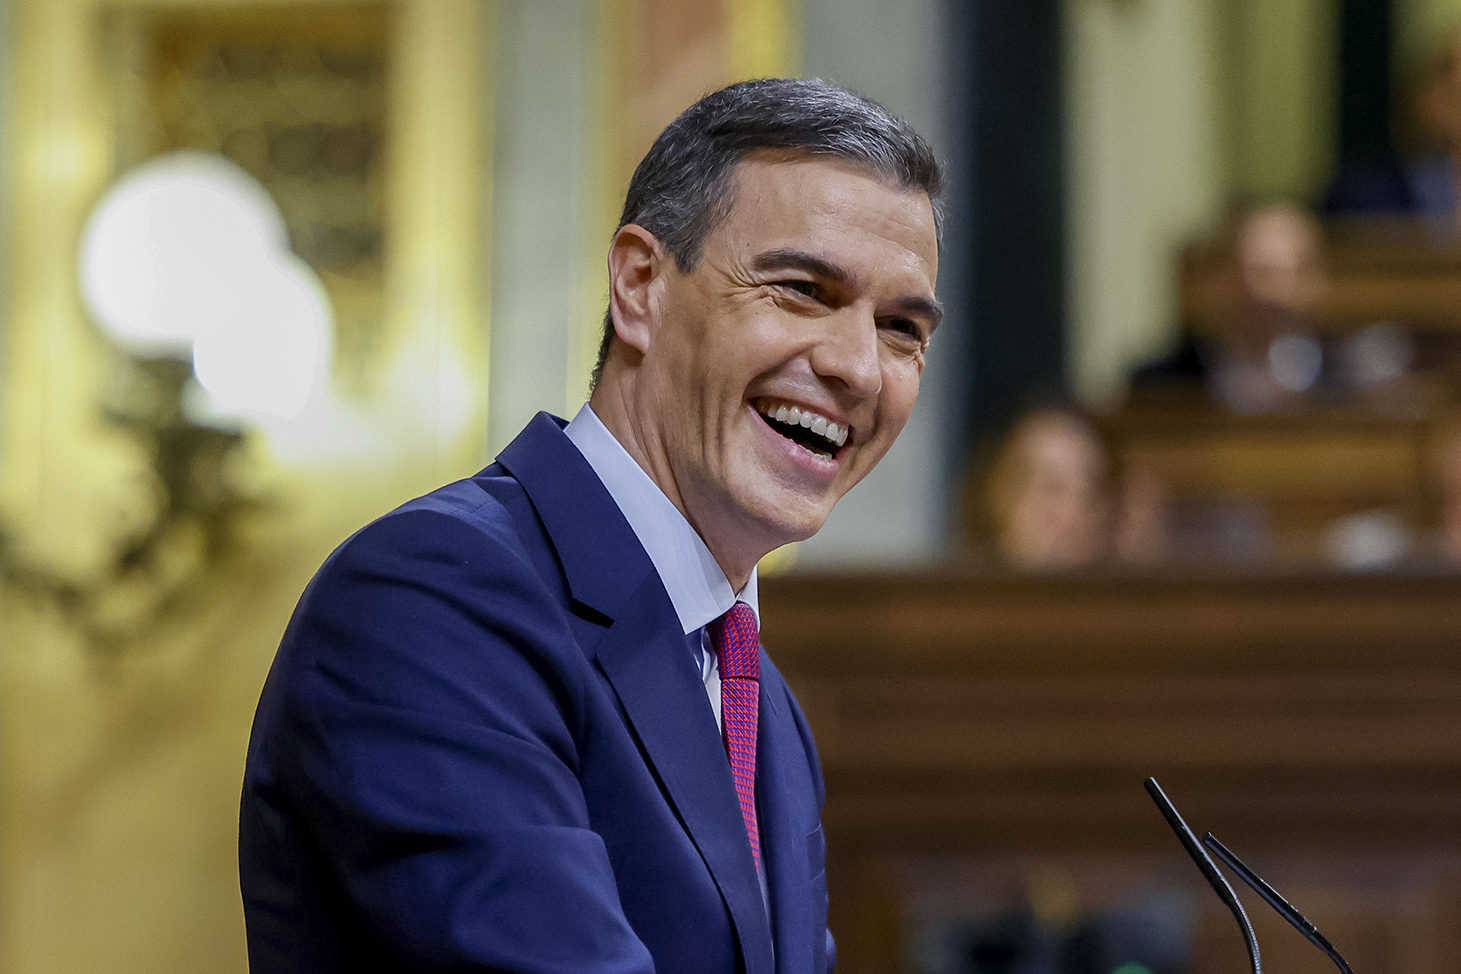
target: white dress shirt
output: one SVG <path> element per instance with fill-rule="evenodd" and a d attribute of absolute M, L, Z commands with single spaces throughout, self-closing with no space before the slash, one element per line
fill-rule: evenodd
<path fill-rule="evenodd" d="M 699 535 L 683 515 L 585 403 L 565 431 L 601 480 L 647 553 L 663 583 L 686 635 L 701 631 L 701 676 L 718 723 L 722 723 L 720 680 L 717 661 L 704 628 L 739 601 L 747 602 L 760 622 L 755 569 L 743 589 L 737 593 Z"/>

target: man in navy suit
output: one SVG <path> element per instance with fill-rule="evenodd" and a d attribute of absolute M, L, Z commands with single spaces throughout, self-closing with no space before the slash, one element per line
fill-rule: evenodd
<path fill-rule="evenodd" d="M 815 534 L 836 501 L 880 460 L 907 420 L 940 308 L 935 298 L 939 169 L 925 143 L 877 105 L 823 82 L 768 80 L 737 84 L 700 100 L 664 131 L 635 173 L 609 254 L 610 308 L 592 398 L 570 425 L 541 413 L 484 472 L 407 504 L 357 533 L 331 556 L 302 596 L 263 691 L 249 752 L 241 815 L 240 861 L 251 965 L 258 972 L 431 971 L 821 974 L 833 963 L 826 913 L 821 775 L 810 731 L 792 695 L 756 640 L 756 562 L 771 549 Z"/>

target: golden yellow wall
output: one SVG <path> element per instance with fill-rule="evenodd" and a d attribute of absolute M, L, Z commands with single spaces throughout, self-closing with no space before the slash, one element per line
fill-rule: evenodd
<path fill-rule="evenodd" d="M 219 558 L 173 592 L 168 557 L 195 557 L 181 528 L 151 573 L 119 574 L 115 561 L 125 537 L 154 514 L 155 486 L 146 445 L 103 421 L 99 410 L 121 361 L 86 320 L 76 294 L 76 246 L 84 216 L 116 171 L 114 94 L 98 67 L 103 5 L 89 0 L 29 0 L 12 5 L 6 130 L 4 396 L 3 526 L 11 541 L 4 598 L 3 845 L 0 849 L 0 967 L 16 972 L 245 970 L 235 852 L 238 790 L 250 720 L 260 685 L 294 601 L 315 566 L 348 531 L 404 499 L 483 463 L 484 283 L 480 278 L 490 105 L 483 78 L 490 61 L 490 5 L 476 0 L 401 0 L 390 7 L 394 137 L 389 152 L 389 306 L 380 346 L 359 395 L 342 397 L 368 434 L 351 447 L 342 426 L 300 431 L 293 461 L 258 432 L 250 435 L 234 479 L 269 504 L 238 522 L 239 545 Z M 178 605 L 152 605 L 159 591 L 171 593 Z"/>

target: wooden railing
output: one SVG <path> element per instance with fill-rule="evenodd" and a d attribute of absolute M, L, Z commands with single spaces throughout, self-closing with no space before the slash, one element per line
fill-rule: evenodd
<path fill-rule="evenodd" d="M 1246 501 L 1262 510 L 1265 530 L 1272 534 L 1272 557 L 1287 561 L 1321 559 L 1323 531 L 1339 517 L 1368 511 L 1391 510 L 1420 535 L 1436 527 L 1440 500 L 1437 458 L 1445 436 L 1455 434 L 1448 413 L 1425 416 L 1387 416 L 1351 407 L 1241 417 L 1205 401 L 1170 400 L 1128 408 L 1106 421 L 1106 430 L 1119 464 L 1128 472 L 1140 469 L 1156 476 L 1174 503 L 1205 504 Z"/>
<path fill-rule="evenodd" d="M 1350 234 L 1361 238 L 1332 245 L 1327 254 L 1329 284 L 1319 310 L 1319 325 L 1341 330 L 1383 321 L 1399 321 L 1426 329 L 1461 330 L 1461 246 L 1435 247 L 1408 234 L 1380 234 Z M 1181 291 L 1180 306 L 1183 319 L 1201 326 L 1221 316 L 1226 255 L 1210 247 L 1194 246 L 1184 252 L 1181 259 Z"/>

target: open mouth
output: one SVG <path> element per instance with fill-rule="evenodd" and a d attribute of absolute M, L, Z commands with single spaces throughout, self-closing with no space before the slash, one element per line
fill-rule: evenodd
<path fill-rule="evenodd" d="M 816 413 L 786 404 L 764 403 L 757 405 L 757 410 L 770 428 L 815 455 L 824 458 L 835 458 L 849 438 L 850 431 Z"/>

